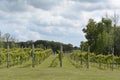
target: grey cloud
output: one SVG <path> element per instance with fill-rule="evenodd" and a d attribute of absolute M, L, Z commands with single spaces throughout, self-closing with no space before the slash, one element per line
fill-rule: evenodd
<path fill-rule="evenodd" d="M 90 12 L 94 11 L 101 10 L 113 9 L 113 7 L 110 7 L 112 6 L 108 3 L 105 3 L 99 0 L 73 0 L 74 4 L 70 4 L 72 5 L 68 8 L 70 9 L 68 9 L 61 14 L 61 16 L 62 16 L 67 19 L 78 20 L 83 16 L 81 14 L 84 10 L 86 12 Z M 88 1 L 94 1 L 94 3 L 92 3 Z M 90 3 L 89 4 L 87 3 L 84 2 L 88 2 Z"/>
<path fill-rule="evenodd" d="M 35 25 L 35 26 L 42 27 L 46 27 L 50 26 L 59 27 L 67 28 L 70 27 L 68 28 L 74 27 L 73 23 L 66 21 L 70 19 L 63 19 L 59 21 L 59 22 L 58 24 L 55 20 L 54 22 L 52 21 L 47 22 L 47 21 L 42 20 L 38 20 L 34 19 L 35 20 L 30 20 L 29 23 L 31 23 Z"/>
<path fill-rule="evenodd" d="M 71 0 L 73 1 L 84 2 L 92 3 L 101 2 L 105 2 L 109 0 Z"/>
<path fill-rule="evenodd" d="M 41 9 L 45 10 L 49 10 L 58 5 L 63 1 L 53 0 L 0 0 L 0 10 L 7 12 L 23 12 L 29 10 L 30 6 L 32 6 L 32 7 Z"/>
<path fill-rule="evenodd" d="M 74 9 L 71 13 L 71 11 L 67 11 L 67 12 L 61 14 L 61 16 L 67 19 L 77 20 L 81 17 L 77 16 L 80 14 L 78 10 L 78 13 L 74 12 L 73 13 Z"/>
<path fill-rule="evenodd" d="M 0 0 L 0 10 L 7 12 L 17 12 L 26 11 L 28 8 L 26 4 L 26 0 Z"/>
<path fill-rule="evenodd" d="M 63 36 L 67 35 L 66 32 L 67 30 L 67 33 L 71 32 L 67 29 L 70 28 L 68 29 L 73 28 L 74 28 L 74 25 L 71 23 L 69 23 L 65 21 L 60 21 L 60 22 L 58 25 L 56 22 L 52 23 L 42 22 L 43 21 L 34 20 L 33 22 L 33 20 L 29 22 L 31 24 L 28 25 L 30 30 L 33 31 L 38 32 L 43 35 L 56 36 Z"/>
<path fill-rule="evenodd" d="M 38 27 L 38 25 L 35 29 L 35 27 L 29 27 L 29 30 L 32 31 L 40 33 L 41 35 L 50 36 L 58 37 L 59 36 L 66 36 L 62 34 L 58 29 L 59 28 L 54 27 L 56 28 L 52 29 L 52 32 L 49 32 L 48 29 L 47 31 L 45 27 L 41 26 Z M 48 27 L 49 27 L 49 26 L 48 25 Z"/>
<path fill-rule="evenodd" d="M 57 0 L 27 0 L 28 4 L 36 8 L 40 8 L 46 10 L 48 10 L 60 4 L 61 1 Z"/>
<path fill-rule="evenodd" d="M 105 9 L 112 9 L 112 7 L 109 4 L 106 4 L 104 5 L 104 3 L 90 3 L 90 4 L 86 4 L 86 3 L 76 3 L 76 5 L 74 5 L 71 7 L 71 10 L 76 11 L 76 12 L 87 11 L 87 12 L 95 11 L 95 10 L 105 10 Z M 104 6 L 103 5 L 104 5 Z"/>

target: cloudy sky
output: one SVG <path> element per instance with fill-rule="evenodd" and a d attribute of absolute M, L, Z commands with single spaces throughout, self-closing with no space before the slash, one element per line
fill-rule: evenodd
<path fill-rule="evenodd" d="M 100 21 L 101 17 L 104 17 L 107 12 L 109 15 L 113 15 L 114 12 L 120 13 L 120 1 L 118 0 L 0 0 L 0 29 L 3 34 L 5 33 L 9 33 L 20 41 L 35 40 L 40 40 L 40 39 L 44 40 L 48 40 L 59 41 L 65 43 L 70 43 L 74 45 L 74 46 L 78 46 L 80 45 L 80 41 L 82 41 L 86 40 L 82 31 L 82 30 L 85 26 L 90 18 L 92 18 L 96 20 L 96 21 Z"/>

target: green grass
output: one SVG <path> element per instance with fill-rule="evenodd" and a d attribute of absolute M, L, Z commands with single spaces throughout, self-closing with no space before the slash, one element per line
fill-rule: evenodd
<path fill-rule="evenodd" d="M 72 64 L 69 60 L 68 58 L 64 57 L 63 60 L 63 68 L 60 68 L 59 66 L 59 61 L 57 61 L 57 65 L 58 64 L 56 67 L 50 67 L 50 66 L 52 62 L 52 60 L 54 60 L 55 59 L 57 55 L 52 55 L 48 58 L 45 61 L 39 65 L 36 65 L 35 68 L 32 68 L 30 64 L 30 62 L 27 62 L 21 65 L 19 65 L 12 67 L 8 69 L 4 67 L 5 68 L 0 68 L 0 80 L 120 80 L 120 70 L 113 70 L 115 71 L 107 70 L 102 70 L 95 68 L 85 69 L 87 68 L 77 68 L 73 65 Z"/>

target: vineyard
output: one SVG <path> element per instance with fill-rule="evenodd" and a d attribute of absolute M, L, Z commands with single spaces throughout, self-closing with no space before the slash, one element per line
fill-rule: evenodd
<path fill-rule="evenodd" d="M 95 67 L 99 69 L 111 69 L 111 70 L 115 69 L 119 69 L 120 67 L 120 57 L 112 55 L 112 54 L 107 55 L 103 55 L 101 54 L 95 55 L 94 53 L 86 52 L 76 51 L 71 52 L 73 53 L 67 54 L 59 54 L 61 53 L 60 51 L 57 57 L 56 55 L 56 58 L 52 60 L 52 62 L 50 66 L 51 67 L 56 67 L 58 65 L 58 61 L 60 65 L 62 68 L 62 57 L 63 59 L 65 55 L 69 60 L 75 67 L 80 68 L 87 67 L 85 68 Z M 46 59 L 53 53 L 51 49 L 48 49 L 44 50 L 40 48 L 31 49 L 29 48 L 16 48 L 14 49 L 1 49 L 0 56 L 0 66 L 3 66 L 4 64 L 4 68 L 6 66 L 7 68 L 17 65 L 22 65 L 22 64 L 27 62 L 31 62 L 32 63 L 28 65 L 34 67 L 36 66 L 34 65 L 38 65 L 40 64 Z"/>
<path fill-rule="evenodd" d="M 6 63 L 7 64 L 6 67 L 8 68 L 16 65 L 20 65 L 28 61 L 32 60 L 31 65 L 34 66 L 41 63 L 42 62 L 48 57 L 49 57 L 52 52 L 52 50 L 50 49 L 45 50 L 38 48 L 35 49 L 33 54 L 33 50 L 28 48 L 17 48 L 15 49 L 8 49 L 10 50 L 6 49 L 1 49 L 0 58 L 0 66 L 4 65 L 4 67 Z"/>
<path fill-rule="evenodd" d="M 110 51 L 109 48 L 106 54 L 103 54 L 91 53 L 90 47 L 84 43 L 82 45 L 85 49 L 80 51 L 79 48 L 74 48 L 70 45 L 67 45 L 56 42 L 41 41 L 31 42 L 33 41 L 23 43 L 23 42 L 18 44 L 13 41 L 14 42 L 9 41 L 10 34 L 6 34 L 6 38 L 4 41 L 0 42 L 0 80 L 119 80 L 120 70 L 120 59 L 119 55 L 114 52 L 113 48 L 112 47 Z M 43 45 L 39 45 L 42 43 L 44 43 Z M 105 52 L 107 50 L 106 48 Z M 105 47 L 103 50 L 104 51 Z M 88 47 L 88 51 L 87 49 Z"/>
<path fill-rule="evenodd" d="M 9 69 L 5 67 L 7 67 L 6 62 L 6 58 L 7 58 L 5 53 L 7 52 L 5 48 L 4 50 L 3 48 L 1 58 L 2 58 L 0 68 L 0 80 L 81 80 L 79 79 L 86 80 L 111 80 L 116 79 L 114 80 L 119 80 L 120 71 L 119 68 L 119 64 L 115 65 L 114 66 L 114 71 L 110 70 L 112 68 L 106 68 L 111 66 L 111 57 L 109 56 L 108 64 L 104 63 L 103 63 L 107 56 L 99 55 L 90 54 L 90 58 L 89 69 L 87 67 L 87 53 L 85 52 L 81 53 L 80 51 L 76 51 L 70 54 L 62 54 L 62 69 L 60 66 L 60 55 L 58 54 L 50 54 L 52 53 L 51 49 L 44 50 L 39 48 L 38 49 L 34 49 L 34 68 L 32 65 L 32 49 L 24 48 L 26 49 L 13 49 L 15 50 L 10 49 L 9 52 Z M 99 63 L 102 59 L 103 62 L 101 62 L 101 67 L 100 69 L 99 67 Z M 101 68 L 105 67 L 104 69 Z M 101 60 L 99 59 L 100 57 L 101 59 Z M 3 53 L 4 51 L 4 55 Z M 104 74 L 105 73 L 107 74 Z"/>
<path fill-rule="evenodd" d="M 115 56 L 111 55 L 105 55 L 99 54 L 101 55 L 95 55 L 94 53 L 90 53 L 78 51 L 74 51 L 71 53 L 61 53 L 61 51 L 57 54 L 53 54 L 52 50 L 50 49 L 42 50 L 44 49 L 38 48 L 33 49 L 27 48 L 15 48 L 13 49 L 1 49 L 0 58 L 0 72 L 1 70 L 0 76 L 0 80 L 27 80 L 25 79 L 34 80 L 74 80 L 80 80 L 78 79 L 87 80 L 94 80 L 92 79 L 99 80 L 113 80 L 113 79 L 117 80 L 119 79 L 120 67 L 120 57 Z M 87 78 L 84 76 L 88 76 Z M 112 68 L 113 65 L 113 70 Z M 62 63 L 62 67 L 61 65 Z M 99 74 L 96 74 L 97 73 Z M 112 76 L 114 77 L 111 77 Z M 98 78 L 100 79 L 97 79 Z"/>

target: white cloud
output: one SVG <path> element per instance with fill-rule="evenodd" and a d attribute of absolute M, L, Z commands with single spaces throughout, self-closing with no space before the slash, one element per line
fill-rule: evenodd
<path fill-rule="evenodd" d="M 50 40 L 59 41 L 67 43 L 71 43 L 75 45 L 79 46 L 80 41 L 85 40 L 84 34 L 82 31 L 83 28 L 87 23 L 90 17 L 91 18 L 92 18 L 96 20 L 96 21 L 100 21 L 101 17 L 104 17 L 106 13 L 110 14 L 110 16 L 112 16 L 115 10 L 118 14 L 120 11 L 120 6 L 119 8 L 120 2 L 119 0 L 76 0 L 9 0 L 1 0 L 0 3 L 0 29 L 3 33 L 7 33 L 8 32 L 15 36 L 20 40 L 30 40 L 45 39 Z"/>

